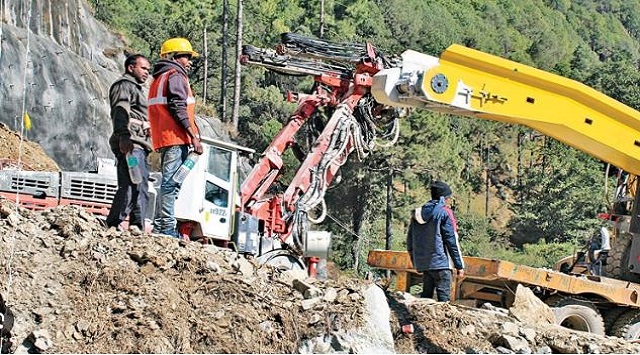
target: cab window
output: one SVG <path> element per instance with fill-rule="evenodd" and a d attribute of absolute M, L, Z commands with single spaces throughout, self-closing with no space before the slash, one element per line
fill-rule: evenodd
<path fill-rule="evenodd" d="M 210 150 L 208 164 L 207 168 L 208 172 L 221 179 L 227 182 L 230 182 L 231 173 L 230 169 L 231 165 L 232 152 L 214 147 L 211 147 Z"/>
<path fill-rule="evenodd" d="M 217 206 L 225 208 L 228 207 L 228 191 L 208 181 L 207 180 L 205 190 L 205 199 L 210 202 Z"/>

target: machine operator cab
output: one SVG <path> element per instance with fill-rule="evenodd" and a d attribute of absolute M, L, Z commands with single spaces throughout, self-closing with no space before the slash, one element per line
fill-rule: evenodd
<path fill-rule="evenodd" d="M 230 247 L 240 253 L 260 257 L 259 261 L 287 269 L 304 269 L 304 262 L 284 249 L 283 243 L 280 239 L 262 235 L 260 231 L 258 218 L 241 210 L 240 201 L 238 163 L 241 154 L 253 154 L 254 150 L 227 142 L 203 137 L 201 141 L 203 148 L 203 153 L 197 160 L 191 171 L 186 177 L 175 204 L 175 215 L 178 222 L 178 232 L 192 240 L 198 240 L 208 244 L 213 244 L 223 247 Z M 331 234 L 324 231 L 307 231 L 303 253 L 305 257 L 327 258 Z"/>
<path fill-rule="evenodd" d="M 205 239 L 213 244 L 227 245 L 235 232 L 236 222 L 236 205 L 239 201 L 239 188 L 238 163 L 240 154 L 253 154 L 254 150 L 227 142 L 207 137 L 202 137 L 203 154 L 198 158 L 192 170 L 187 176 L 177 198 L 175 206 L 175 216 L 179 223 L 179 233 L 188 235 L 192 239 Z"/>

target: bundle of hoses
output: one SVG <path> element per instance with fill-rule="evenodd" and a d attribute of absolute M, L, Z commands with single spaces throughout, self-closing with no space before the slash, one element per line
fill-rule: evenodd
<path fill-rule="evenodd" d="M 294 52 L 298 55 L 306 55 L 317 58 L 337 61 L 358 62 L 366 53 L 366 46 L 363 44 L 352 43 L 348 44 L 337 44 L 322 40 L 308 37 L 293 33 L 283 33 L 281 36 L 281 42 L 289 51 Z"/>

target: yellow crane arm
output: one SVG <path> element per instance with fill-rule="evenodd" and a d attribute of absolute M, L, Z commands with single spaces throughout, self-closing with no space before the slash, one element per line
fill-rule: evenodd
<path fill-rule="evenodd" d="M 396 107 L 412 107 L 524 125 L 543 133 L 635 175 L 640 175 L 640 112 L 633 109 L 579 82 L 492 55 L 454 44 L 447 49 L 439 58 L 409 50 L 402 54 L 402 66 L 381 71 L 373 77 L 372 93 L 377 102 Z"/>

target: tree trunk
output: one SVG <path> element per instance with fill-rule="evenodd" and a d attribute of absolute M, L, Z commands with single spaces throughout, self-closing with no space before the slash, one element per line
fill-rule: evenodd
<path fill-rule="evenodd" d="M 238 127 L 240 99 L 241 71 L 240 58 L 242 54 L 242 42 L 243 28 L 242 24 L 243 10 L 243 0 L 238 0 L 237 19 L 237 35 L 236 48 L 235 71 L 234 101 L 233 109 L 232 122 L 234 128 L 237 132 Z"/>
<path fill-rule="evenodd" d="M 387 178 L 386 211 L 386 233 L 385 250 L 392 250 L 392 241 L 393 237 L 392 232 L 392 215 L 393 193 L 393 170 L 391 167 L 388 172 Z M 391 270 L 386 270 L 387 277 L 391 277 Z"/>
<path fill-rule="evenodd" d="M 204 54 L 203 52 L 204 60 L 204 68 L 203 91 L 203 104 L 206 105 L 207 101 L 207 92 L 208 70 L 208 55 L 207 34 L 207 30 L 206 25 L 203 30 L 203 46 Z"/>
<path fill-rule="evenodd" d="M 391 250 L 392 240 L 392 209 L 393 195 L 392 191 L 393 173 L 393 169 L 390 168 L 387 175 L 386 208 L 386 235 L 385 250 Z"/>
<path fill-rule="evenodd" d="M 523 166 L 522 161 L 523 159 L 522 154 L 523 156 L 524 133 L 519 129 L 517 137 L 517 189 L 519 198 L 518 199 L 520 203 L 523 203 L 523 189 L 522 184 Z"/>
<path fill-rule="evenodd" d="M 366 210 L 367 192 L 367 188 L 364 186 L 370 186 L 370 180 L 365 176 L 360 181 L 355 188 L 355 203 L 353 207 L 352 218 L 352 229 L 353 231 L 352 238 L 353 247 L 352 247 L 354 262 L 354 269 L 357 273 L 359 269 L 359 258 L 363 241 L 360 235 L 363 222 Z"/>
<path fill-rule="evenodd" d="M 227 55 L 228 41 L 228 24 L 229 18 L 228 14 L 229 8 L 229 0 L 223 0 L 223 11 L 222 15 L 223 19 L 222 30 L 222 47 L 221 70 L 221 83 L 220 100 L 219 102 L 221 111 L 220 116 L 221 121 L 226 122 L 227 100 L 227 91 L 228 69 Z"/>
<path fill-rule="evenodd" d="M 325 1 L 323 0 L 321 0 L 320 3 L 320 19 L 319 36 L 320 38 L 324 38 L 325 17 L 324 5 Z"/>
<path fill-rule="evenodd" d="M 490 153 L 489 144 L 486 139 L 486 135 L 485 138 L 485 147 L 486 151 L 485 164 L 485 219 L 487 219 L 488 221 L 489 215 L 489 194 L 490 182 L 489 175 Z"/>

